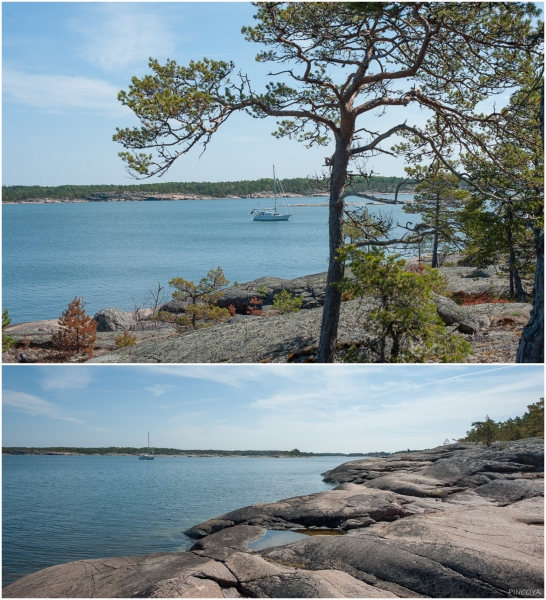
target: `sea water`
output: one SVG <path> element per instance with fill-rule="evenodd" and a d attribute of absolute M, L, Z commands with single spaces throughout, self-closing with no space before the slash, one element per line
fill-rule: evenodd
<path fill-rule="evenodd" d="M 346 457 L 282 458 L 223 458 L 157 457 L 152 461 L 141 461 L 135 456 L 58 456 L 4 455 L 2 459 L 2 534 L 3 586 L 25 575 L 55 564 L 84 559 L 139 555 L 157 552 L 186 550 L 195 542 L 184 534 L 185 529 L 234 509 L 259 502 L 273 502 L 284 498 L 329 490 L 332 486 L 322 481 L 321 473 L 351 459 Z"/>
<path fill-rule="evenodd" d="M 167 282 L 178 276 L 196 282 L 210 270 L 220 266 L 229 280 L 241 283 L 265 276 L 292 278 L 326 271 L 328 262 L 328 206 L 317 206 L 328 202 L 326 197 L 292 199 L 292 204 L 311 204 L 315 206 L 293 206 L 293 217 L 287 222 L 256 222 L 251 217 L 251 209 L 271 207 L 272 199 L 35 204 L 3 205 L 3 308 L 8 310 L 13 323 L 57 318 L 77 294 L 85 298 L 88 314 L 94 314 L 103 308 L 114 307 L 129 311 L 144 301 L 150 289 L 162 284 L 169 300 L 173 290 Z M 373 206 L 371 212 L 391 212 L 405 222 L 407 218 L 400 206 Z M 410 199 L 412 195 L 401 195 L 400 199 Z"/>

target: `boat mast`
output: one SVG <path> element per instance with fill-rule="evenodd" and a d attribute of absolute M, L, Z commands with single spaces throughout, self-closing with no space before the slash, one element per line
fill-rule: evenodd
<path fill-rule="evenodd" d="M 273 212 L 277 213 L 277 209 L 276 190 L 276 181 L 275 168 L 273 164 L 273 169 L 274 187 L 274 195 L 275 211 Z"/>

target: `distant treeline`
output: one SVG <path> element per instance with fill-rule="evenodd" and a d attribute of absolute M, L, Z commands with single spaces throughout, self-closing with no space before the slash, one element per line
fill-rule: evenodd
<path fill-rule="evenodd" d="M 388 455 L 388 453 L 379 452 L 366 454 L 362 453 L 345 454 L 341 453 L 322 453 L 302 452 L 296 449 L 290 451 L 272 450 L 266 450 L 262 451 L 256 450 L 235 450 L 231 451 L 223 450 L 184 450 L 172 448 L 154 448 L 154 452 L 156 456 L 163 455 L 203 455 L 232 456 L 272 456 L 301 457 L 324 456 L 379 456 Z M 66 447 L 2 447 L 3 454 L 35 454 L 62 453 L 92 455 L 127 454 L 136 456 L 148 452 L 148 448 L 120 447 L 94 448 Z"/>
<path fill-rule="evenodd" d="M 527 406 L 528 410 L 521 416 L 497 422 L 487 416 L 484 421 L 480 421 L 472 423 L 472 429 L 466 433 L 466 437 L 458 441 L 467 442 L 483 442 L 489 445 L 496 441 L 512 441 L 534 437 L 544 437 L 544 398 L 541 398 L 538 402 Z"/>
<path fill-rule="evenodd" d="M 263 192 L 273 191 L 273 179 L 266 178 L 253 181 L 213 182 L 179 182 L 125 185 L 67 185 L 50 187 L 34 186 L 2 186 L 2 201 L 7 202 L 15 202 L 29 199 L 42 198 L 72 199 L 79 198 L 84 198 L 92 194 L 110 192 L 129 192 L 194 195 L 221 198 L 233 195 L 242 196 Z M 378 192 L 393 192 L 397 184 L 405 179 L 396 177 L 381 177 L 377 176 L 366 180 L 362 179 L 356 180 L 352 190 L 357 191 L 372 190 Z M 315 181 L 306 178 L 282 179 L 282 185 L 285 192 L 306 195 L 320 192 Z"/>

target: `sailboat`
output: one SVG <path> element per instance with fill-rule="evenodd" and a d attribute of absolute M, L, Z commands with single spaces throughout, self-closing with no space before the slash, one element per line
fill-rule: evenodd
<path fill-rule="evenodd" d="M 153 447 L 151 449 L 150 444 L 150 440 L 149 431 L 148 434 L 148 452 L 140 455 L 138 460 L 153 460 L 155 457 Z"/>
<path fill-rule="evenodd" d="M 292 214 L 281 183 L 279 181 L 278 184 L 284 201 L 284 205 L 288 212 L 283 213 L 279 213 L 277 209 L 277 182 L 275 168 L 273 165 L 274 195 L 274 207 L 263 209 L 255 209 L 250 213 L 254 216 L 253 221 L 288 221 Z"/>

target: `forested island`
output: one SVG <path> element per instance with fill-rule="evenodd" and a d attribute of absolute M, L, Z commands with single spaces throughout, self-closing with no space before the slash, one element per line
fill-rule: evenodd
<path fill-rule="evenodd" d="M 290 451 L 280 450 L 186 450 L 171 448 L 154 448 L 154 455 L 159 456 L 173 456 L 220 457 L 264 457 L 287 458 L 319 457 L 330 456 L 342 456 L 346 457 L 353 456 L 369 457 L 378 456 L 389 456 L 389 452 L 355 453 L 324 453 L 302 452 L 296 449 Z M 100 455 L 104 456 L 119 455 L 132 455 L 136 456 L 148 452 L 148 448 L 120 447 L 101 447 L 97 448 L 65 447 L 2 447 L 2 453 L 16 455 Z"/>
<path fill-rule="evenodd" d="M 244 197 L 256 194 L 271 194 L 273 190 L 273 178 L 227 182 L 171 182 L 147 184 L 117 185 L 67 185 L 46 187 L 38 186 L 2 186 L 2 201 L 7 204 L 39 199 L 79 200 L 99 201 L 104 194 L 141 195 L 147 196 L 176 194 L 196 197 L 221 198 L 232 196 Z M 369 191 L 383 193 L 393 193 L 399 183 L 404 182 L 406 178 L 375 176 L 369 179 L 359 178 L 354 182 L 353 189 L 357 192 Z M 317 182 L 308 178 L 281 179 L 282 187 L 286 193 L 304 196 L 323 193 Z M 413 189 L 413 185 L 407 184 L 408 189 Z"/>

